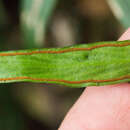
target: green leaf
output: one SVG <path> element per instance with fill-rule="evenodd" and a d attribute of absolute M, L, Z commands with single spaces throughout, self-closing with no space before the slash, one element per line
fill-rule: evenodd
<path fill-rule="evenodd" d="M 101 42 L 90 44 L 84 44 L 72 46 L 71 47 L 59 48 L 44 49 L 28 50 L 17 51 L 1 52 L 0 55 L 0 82 L 2 83 L 19 82 L 24 81 L 29 82 L 33 82 L 54 83 L 59 84 L 76 87 L 82 87 L 96 85 L 96 86 L 109 84 L 113 84 L 122 82 L 126 82 L 130 81 L 130 41 L 117 41 L 112 42 Z"/>
<path fill-rule="evenodd" d="M 130 12 L 129 14 L 130 10 L 130 0 L 107 0 L 111 8 L 116 16 L 123 24 L 126 28 L 130 27 Z"/>
<path fill-rule="evenodd" d="M 48 21 L 51 15 L 56 4 L 57 0 L 23 0 L 21 1 L 22 6 L 21 19 L 21 28 L 23 32 L 24 38 L 24 43 L 28 45 L 26 45 L 27 48 L 34 47 L 40 47 L 42 46 L 45 35 L 45 33 Z"/>

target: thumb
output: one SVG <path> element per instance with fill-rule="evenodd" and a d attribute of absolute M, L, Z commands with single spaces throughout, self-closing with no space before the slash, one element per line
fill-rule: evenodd
<path fill-rule="evenodd" d="M 78 100 L 73 106 L 70 110 L 66 116 L 59 129 L 60 130 L 118 130 L 130 130 L 130 104 L 130 84 L 126 83 L 124 84 L 110 85 L 106 86 L 94 87 L 89 87 L 85 89 L 83 93 Z M 121 36 L 120 40 L 125 40 L 130 39 L 130 29 L 129 29 Z"/>

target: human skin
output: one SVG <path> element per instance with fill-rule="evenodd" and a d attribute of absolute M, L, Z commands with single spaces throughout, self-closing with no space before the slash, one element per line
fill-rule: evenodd
<path fill-rule="evenodd" d="M 128 83 L 123 83 L 121 84 L 111 85 L 96 87 L 95 86 L 91 87 L 87 87 L 79 98 L 67 114 L 60 127 L 58 130 L 130 130 L 130 84 Z M 119 40 L 130 40 L 130 27 L 120 38 Z"/>

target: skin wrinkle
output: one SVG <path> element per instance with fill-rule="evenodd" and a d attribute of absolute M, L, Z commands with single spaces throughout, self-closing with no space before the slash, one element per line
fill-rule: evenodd
<path fill-rule="evenodd" d="M 120 119 L 120 122 L 125 122 L 126 125 L 129 129 L 129 121 L 126 119 L 130 117 L 127 116 L 129 116 L 130 108 L 130 106 L 129 106 L 124 109 L 124 113 L 122 115 Z"/>
<path fill-rule="evenodd" d="M 130 114 L 130 105 L 128 105 L 128 103 L 130 100 L 129 99 L 129 95 L 125 94 L 124 93 L 123 91 L 121 95 L 119 98 L 118 96 L 119 100 L 120 107 L 118 107 L 118 110 L 115 117 L 116 117 L 115 120 L 115 121 L 120 122 L 124 122 L 127 128 L 128 127 L 129 129 L 129 120 L 127 120 L 130 116 L 129 112 Z M 125 96 L 125 100 L 124 98 Z"/>
<path fill-rule="evenodd" d="M 130 44 L 130 43 L 126 43 L 122 44 L 110 44 L 96 45 L 92 47 L 88 48 L 72 48 L 59 51 L 50 51 L 52 50 L 44 51 L 40 51 L 24 52 L 8 53 L 1 53 L 0 56 L 12 56 L 23 55 L 27 55 L 40 54 L 44 53 L 53 54 L 51 53 L 57 54 L 69 52 L 78 51 L 89 51 L 97 48 L 106 47 L 120 47 L 129 46 Z M 52 79 L 36 78 L 29 77 L 23 76 L 25 77 L 20 77 L 4 78 L 0 78 L 0 81 L 16 80 L 20 80 L 25 79 L 32 80 L 47 81 L 53 81 L 66 83 L 73 84 L 87 83 L 90 82 L 98 83 L 107 82 L 116 81 L 125 79 L 129 79 L 130 77 L 130 75 L 125 75 L 127 76 L 121 76 L 123 77 L 113 79 L 99 80 L 94 80 L 92 79 L 88 80 L 74 81 L 70 81 L 59 79 L 60 80 L 56 79 Z"/>

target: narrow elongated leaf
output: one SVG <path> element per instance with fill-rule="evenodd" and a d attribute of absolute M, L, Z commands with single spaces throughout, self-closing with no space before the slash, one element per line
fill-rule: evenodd
<path fill-rule="evenodd" d="M 40 47 L 42 46 L 45 32 L 48 20 L 51 15 L 54 8 L 57 0 L 22 0 L 22 7 L 21 20 L 22 28 L 25 41 L 24 39 L 24 41 L 26 45 L 27 48 L 34 47 Z"/>
<path fill-rule="evenodd" d="M 69 86 L 78 87 L 82 87 L 95 85 L 116 84 L 114 83 L 126 82 L 130 81 L 130 41 L 120 41 L 116 42 L 102 42 L 90 44 L 85 44 L 62 48 L 43 49 L 31 50 L 16 51 L 2 52 L 0 54 L 0 82 L 3 83 L 15 82 L 24 81 L 34 82 L 53 83 L 61 84 Z"/>
<path fill-rule="evenodd" d="M 130 0 L 107 0 L 110 6 L 114 13 L 117 17 L 123 24 L 126 28 L 130 27 L 130 12 L 129 14 L 130 10 Z"/>

